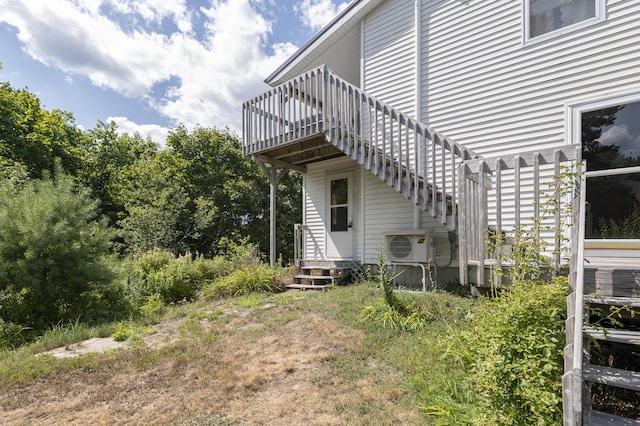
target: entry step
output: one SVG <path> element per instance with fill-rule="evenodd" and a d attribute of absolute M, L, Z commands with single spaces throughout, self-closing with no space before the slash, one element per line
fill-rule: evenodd
<path fill-rule="evenodd" d="M 624 297 L 602 296 L 593 296 L 585 295 L 584 299 L 587 303 L 603 305 L 620 306 L 626 306 L 636 308 L 640 308 L 640 298 L 632 297 Z"/>
<path fill-rule="evenodd" d="M 593 409 L 590 413 L 586 413 L 584 417 L 584 425 L 595 426 L 640 426 L 640 421 L 607 413 L 602 412 L 594 410 Z"/>
<path fill-rule="evenodd" d="M 640 346 L 640 331 L 624 329 L 620 329 L 604 328 L 604 329 L 588 327 L 583 331 L 598 340 L 610 342 L 629 344 L 633 345 Z"/>
<path fill-rule="evenodd" d="M 604 366 L 590 365 L 585 365 L 583 369 L 583 376 L 584 380 L 611 386 L 628 389 L 636 391 L 640 391 L 640 372 L 618 369 Z"/>
<path fill-rule="evenodd" d="M 333 285 L 326 285 L 314 284 L 316 285 L 308 284 L 299 284 L 295 283 L 293 284 L 289 284 L 285 285 L 286 289 L 297 290 L 320 290 L 324 291 L 325 290 L 333 287 Z"/>

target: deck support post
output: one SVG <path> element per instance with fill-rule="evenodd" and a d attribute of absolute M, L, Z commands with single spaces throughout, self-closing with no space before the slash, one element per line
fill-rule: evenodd
<path fill-rule="evenodd" d="M 277 258 L 276 253 L 276 216 L 277 186 L 281 178 L 288 172 L 288 168 L 281 168 L 280 170 L 274 165 L 267 166 L 265 162 L 257 162 L 269 179 L 270 185 L 270 262 L 270 266 L 275 266 Z"/>

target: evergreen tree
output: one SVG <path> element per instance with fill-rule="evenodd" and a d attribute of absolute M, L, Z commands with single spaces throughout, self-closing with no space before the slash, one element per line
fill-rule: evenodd
<path fill-rule="evenodd" d="M 90 199 L 88 189 L 75 185 L 72 178 L 58 171 L 50 178 L 47 172 L 42 180 L 29 180 L 22 185 L 12 186 L 5 183 L 0 188 L 0 285 L 0 318 L 14 323 L 41 329 L 58 322 L 76 319 L 93 319 L 109 300 L 108 286 L 113 277 L 106 261 L 112 235 L 105 222 L 97 218 L 97 202 Z"/>

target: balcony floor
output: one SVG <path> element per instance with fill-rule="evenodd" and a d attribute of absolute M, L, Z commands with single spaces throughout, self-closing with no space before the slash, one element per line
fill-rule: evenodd
<path fill-rule="evenodd" d="M 306 170 L 306 166 L 311 163 L 330 159 L 346 155 L 328 141 L 324 133 L 317 133 L 311 135 L 296 139 L 283 144 L 277 144 L 271 147 L 254 151 L 253 157 L 258 160 L 282 166 L 288 166 L 293 169 L 301 171 Z"/>

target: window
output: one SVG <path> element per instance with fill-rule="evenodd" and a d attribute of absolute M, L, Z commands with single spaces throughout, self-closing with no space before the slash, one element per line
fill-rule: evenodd
<path fill-rule="evenodd" d="M 546 34 L 555 32 L 570 26 L 602 19 L 604 14 L 604 0 L 525 0 L 525 39 L 529 40 Z"/>
<path fill-rule="evenodd" d="M 348 179 L 331 180 L 331 232 L 344 232 L 348 231 L 349 224 L 348 223 Z"/>
<path fill-rule="evenodd" d="M 587 214 L 585 228 L 586 238 L 640 239 L 640 101 L 636 101 L 582 112 L 581 121 L 582 156 L 587 166 Z"/>

